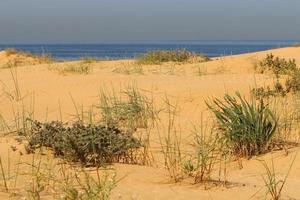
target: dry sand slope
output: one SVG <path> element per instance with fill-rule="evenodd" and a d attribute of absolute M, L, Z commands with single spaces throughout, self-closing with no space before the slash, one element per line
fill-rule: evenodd
<path fill-rule="evenodd" d="M 60 67 L 80 64 L 80 62 L 70 62 L 20 66 L 14 71 L 7 69 L 0 69 L 0 114 L 8 121 L 13 120 L 14 112 L 11 99 L 7 94 L 19 95 L 24 101 L 24 105 L 33 105 L 36 119 L 43 120 L 56 120 L 62 118 L 66 121 L 73 119 L 76 112 L 73 102 L 87 110 L 97 103 L 99 92 L 102 87 L 110 91 L 113 87 L 117 92 L 133 84 L 146 94 L 153 97 L 156 105 L 162 105 L 167 95 L 173 103 L 177 102 L 180 112 L 177 122 L 181 129 L 183 146 L 187 146 L 191 137 L 192 124 L 199 124 L 202 119 L 207 120 L 210 115 L 207 110 L 205 103 L 210 97 L 220 97 L 226 92 L 231 93 L 238 91 L 245 95 L 249 95 L 250 87 L 271 85 L 274 81 L 273 75 L 259 74 L 254 71 L 254 64 L 270 53 L 283 58 L 295 58 L 298 65 L 300 65 L 300 48 L 291 47 L 241 55 L 216 58 L 209 62 L 194 64 L 180 64 L 168 63 L 157 66 L 144 66 L 140 68 L 130 60 L 116 61 L 100 61 L 91 63 L 93 71 L 86 75 L 69 73 L 59 74 L 56 69 Z M 174 184 L 169 178 L 160 158 L 152 167 L 117 164 L 115 166 L 118 177 L 122 177 L 112 194 L 112 199 L 252 199 L 265 199 L 265 189 L 261 174 L 265 172 L 257 157 L 250 160 L 243 160 L 243 168 L 239 169 L 238 164 L 234 163 L 229 166 L 227 178 L 230 183 L 228 187 L 213 186 L 208 189 L 200 184 L 193 185 L 186 181 Z M 283 193 L 284 199 L 300 199 L 300 153 L 292 169 Z M 269 160 L 273 157 L 277 172 L 280 178 L 284 177 L 295 154 L 296 149 L 292 149 L 290 154 L 286 156 L 284 151 L 279 151 L 272 154 L 262 155 L 259 159 Z M 0 155 L 6 167 L 7 157 L 11 157 L 11 162 L 17 162 L 19 152 L 11 151 L 10 145 L 15 145 L 22 152 L 22 145 L 17 145 L 14 140 L 14 136 L 6 136 L 1 138 Z M 152 139 L 154 152 L 159 152 L 158 137 L 154 131 Z M 4 52 L 0 52 L 0 68 L 8 59 Z M 17 77 L 19 88 L 17 92 L 12 74 Z M 23 155 L 21 160 L 26 161 L 31 159 L 31 155 Z M 1 199 L 8 198 L 6 192 L 0 194 Z M 18 181 L 27 183 L 25 179 L 20 177 Z M 166 120 L 163 114 L 161 121 Z M 44 196 L 48 199 L 52 198 Z"/>

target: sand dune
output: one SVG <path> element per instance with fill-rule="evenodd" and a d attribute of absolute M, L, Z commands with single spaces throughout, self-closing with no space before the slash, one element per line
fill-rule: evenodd
<path fill-rule="evenodd" d="M 17 67 L 13 72 L 17 77 L 20 95 L 24 100 L 23 104 L 29 107 L 34 105 L 35 119 L 42 120 L 55 120 L 60 119 L 60 111 L 62 111 L 62 117 L 65 122 L 74 119 L 75 108 L 72 102 L 72 97 L 77 104 L 87 110 L 93 105 L 97 104 L 99 92 L 102 88 L 119 91 L 130 85 L 135 85 L 148 96 L 153 96 L 155 102 L 158 106 L 163 104 L 166 94 L 174 102 L 178 103 L 180 111 L 177 122 L 181 126 L 183 146 L 188 146 L 191 134 L 192 124 L 200 123 L 201 119 L 207 120 L 211 117 L 204 102 L 212 97 L 221 97 L 225 92 L 232 93 L 238 91 L 247 96 L 251 88 L 273 84 L 275 78 L 270 74 L 257 74 L 253 65 L 270 53 L 283 58 L 293 58 L 300 66 L 300 48 L 289 47 L 284 48 L 233 56 L 219 57 L 204 63 L 181 64 L 167 63 L 155 66 L 142 66 L 138 72 L 133 61 L 129 60 L 91 62 L 92 72 L 86 75 L 71 73 L 60 74 L 51 69 L 64 66 L 77 65 L 81 62 L 70 62 L 39 64 L 27 57 L 19 57 L 23 63 L 30 63 Z M 188 180 L 175 184 L 170 181 L 160 159 L 159 158 L 154 166 L 143 166 L 114 164 L 118 177 L 124 177 L 113 191 L 112 199 L 252 199 L 264 199 L 265 190 L 261 175 L 263 171 L 263 167 L 257 159 L 270 161 L 274 157 L 276 170 L 281 178 L 285 176 L 296 150 L 294 147 L 287 157 L 284 151 L 280 151 L 247 160 L 242 160 L 243 168 L 240 170 L 236 161 L 229 165 L 228 180 L 231 184 L 227 187 L 213 186 L 209 189 L 200 184 L 192 185 Z M 12 69 L 0 69 L 0 115 L 8 121 L 12 121 L 14 117 L 14 112 L 11 98 L 7 94 L 15 94 L 16 90 L 12 75 Z M 299 187 L 300 183 L 300 159 L 299 154 L 283 191 L 285 199 L 300 199 Z M 11 152 L 11 145 L 17 146 L 18 150 L 23 151 L 23 146 L 16 143 L 14 134 L 1 138 L 0 157 L 7 166 L 7 157 L 11 157 L 11 162 L 18 162 L 19 152 Z M 154 131 L 152 139 L 152 146 L 155 152 L 159 151 L 158 137 Z M 4 52 L 0 52 L 0 66 L 6 64 L 10 58 Z M 30 160 L 32 156 L 25 154 L 21 157 L 23 161 Z M 0 195 L 1 199 L 9 198 L 3 191 Z M 19 177 L 20 183 L 26 183 L 25 177 Z M 162 114 L 162 121 L 167 120 Z M 45 194 L 46 199 L 52 199 Z"/>

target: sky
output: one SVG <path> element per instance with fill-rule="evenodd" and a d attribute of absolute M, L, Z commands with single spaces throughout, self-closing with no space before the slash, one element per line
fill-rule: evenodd
<path fill-rule="evenodd" d="M 300 0 L 294 0 L 0 0 L 0 44 L 11 43 L 95 43 L 125 41 L 158 41 L 181 40 L 300 40 Z"/>

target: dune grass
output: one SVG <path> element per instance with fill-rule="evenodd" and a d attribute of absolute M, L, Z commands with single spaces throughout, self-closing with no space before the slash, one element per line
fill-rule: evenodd
<path fill-rule="evenodd" d="M 222 154 L 221 145 L 219 142 L 219 137 L 217 133 L 216 134 L 213 127 L 209 132 L 204 131 L 202 124 L 201 126 L 194 126 L 193 135 L 194 133 L 194 140 L 192 144 L 194 151 L 193 153 L 188 155 L 182 165 L 184 173 L 193 178 L 195 183 L 204 183 L 208 182 L 213 181 L 212 176 L 211 178 L 213 172 L 216 171 L 217 165 L 221 167 L 222 158 Z M 219 180 L 221 180 L 221 173 L 219 170 Z M 226 182 L 225 173 L 224 175 L 224 182 Z M 226 169 L 223 170 L 226 171 Z"/>
<path fill-rule="evenodd" d="M 205 62 L 210 60 L 209 58 L 200 54 L 195 54 L 197 53 L 190 52 L 184 49 L 180 49 L 176 50 L 162 50 L 150 51 L 137 57 L 137 63 L 144 65 L 159 64 L 166 62 L 175 62 L 192 63 Z"/>
<path fill-rule="evenodd" d="M 52 65 L 48 67 L 49 70 L 57 73 L 61 75 L 74 74 L 88 75 L 89 74 L 92 72 L 93 68 L 89 62 L 88 63 L 84 62 L 81 62 L 72 64 L 56 65 Z"/>
<path fill-rule="evenodd" d="M 7 63 L 1 67 L 4 68 L 10 68 L 20 66 L 29 65 L 44 64 L 48 64 L 53 63 L 53 59 L 50 54 L 43 53 L 39 55 L 35 55 L 29 52 L 21 51 L 11 48 L 4 50 L 6 54 L 6 55 L 9 59 L 8 63 Z M 31 60 L 26 60 L 29 59 Z"/>
<path fill-rule="evenodd" d="M 108 92 L 102 89 L 99 98 L 99 103 L 97 106 L 101 111 L 102 121 L 108 126 L 114 126 L 128 129 L 129 130 L 135 130 L 139 128 L 147 128 L 150 122 L 156 119 L 158 111 L 154 108 L 153 100 L 148 98 L 144 95 L 135 87 L 130 86 L 126 90 L 122 92 L 124 96 L 119 96 L 114 92 Z"/>
<path fill-rule="evenodd" d="M 130 75 L 136 74 L 137 75 L 144 75 L 144 70 L 141 64 L 128 62 L 123 62 L 119 65 L 121 66 L 118 66 L 114 69 L 113 70 L 114 73 L 116 73 Z"/>
<path fill-rule="evenodd" d="M 262 177 L 266 190 L 266 197 L 269 196 L 273 200 L 278 200 L 282 199 L 282 195 L 284 187 L 285 187 L 288 180 L 289 175 L 297 157 L 299 150 L 300 149 L 298 149 L 292 161 L 289 165 L 288 171 L 287 172 L 283 179 L 280 179 L 278 175 L 275 171 L 274 159 L 272 158 L 271 162 L 271 166 L 268 165 L 266 161 L 261 161 L 266 173 Z"/>

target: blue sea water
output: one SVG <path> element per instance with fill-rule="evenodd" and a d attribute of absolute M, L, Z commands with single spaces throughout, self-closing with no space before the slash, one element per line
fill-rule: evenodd
<path fill-rule="evenodd" d="M 148 51 L 162 49 L 166 50 L 179 49 L 183 48 L 194 52 L 203 54 L 210 57 L 214 57 L 224 55 L 231 55 L 266 50 L 276 48 L 289 46 L 300 41 L 291 41 L 285 40 L 287 41 L 180 41 L 158 42 L 136 42 L 128 43 L 128 42 L 97 44 L 4 44 L 0 45 L 0 50 L 8 48 L 14 48 L 18 50 L 30 52 L 37 55 L 44 54 L 48 54 L 57 60 L 75 60 L 81 58 L 79 57 L 88 56 L 103 59 L 114 59 L 133 58 Z"/>

